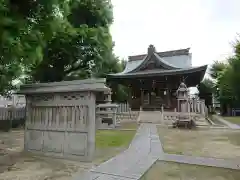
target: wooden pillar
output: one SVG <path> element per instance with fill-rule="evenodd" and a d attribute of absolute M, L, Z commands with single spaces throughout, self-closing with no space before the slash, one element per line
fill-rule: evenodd
<path fill-rule="evenodd" d="M 144 91 L 141 87 L 141 99 L 140 110 L 142 110 L 143 103 Z"/>
<path fill-rule="evenodd" d="M 180 104 L 178 99 L 177 102 L 177 112 L 180 112 Z"/>
<path fill-rule="evenodd" d="M 118 88 L 118 84 L 115 82 L 111 82 L 110 87 L 112 90 L 112 92 L 111 97 L 112 101 L 116 101 L 117 96 L 116 92 Z"/>
<path fill-rule="evenodd" d="M 172 108 L 171 107 L 171 91 L 170 90 L 171 88 L 169 84 L 167 84 L 167 101 L 168 107 Z"/>
<path fill-rule="evenodd" d="M 140 80 L 140 112 L 142 109 L 143 103 L 143 99 L 144 93 L 142 80 Z"/>
<path fill-rule="evenodd" d="M 128 103 L 130 108 L 132 108 L 132 97 L 133 93 L 132 92 L 133 90 L 130 84 L 128 87 Z"/>

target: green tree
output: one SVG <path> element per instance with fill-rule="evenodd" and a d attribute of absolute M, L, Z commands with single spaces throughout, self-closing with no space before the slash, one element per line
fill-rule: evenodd
<path fill-rule="evenodd" d="M 35 1 L 29 0 L 20 1 L 14 0 L 0 0 L 2 3 L 0 6 L 0 17 L 2 20 L 0 23 L 0 31 L 2 35 L 0 39 L 2 46 L 0 52 L 1 56 L 0 73 L 0 93 L 5 92 L 12 88 L 12 81 L 16 79 L 22 79 L 26 82 L 47 82 L 87 78 L 92 77 L 105 77 L 107 73 L 116 73 L 123 70 L 123 63 L 113 53 L 113 45 L 112 38 L 109 31 L 109 27 L 113 21 L 112 5 L 110 0 L 104 0 L 100 1 L 92 0 L 39 0 Z M 124 94 L 125 91 L 123 87 L 120 87 L 116 90 Z"/>
<path fill-rule="evenodd" d="M 226 63 L 220 62 L 215 62 L 212 67 L 210 76 L 214 79 L 215 83 L 215 94 L 218 99 L 219 99 L 222 109 L 223 114 L 229 113 L 230 108 L 237 107 L 239 107 L 240 103 L 240 89 L 239 85 L 240 73 L 240 44 L 238 40 L 234 45 L 234 49 L 235 53 L 234 55 L 228 58 Z"/>
<path fill-rule="evenodd" d="M 40 60 L 42 56 L 42 48 L 44 47 L 45 41 L 49 38 L 61 27 L 61 23 L 62 19 L 57 12 L 63 11 L 65 5 L 65 1 L 47 0 L 36 1 L 28 0 L 21 1 L 13 0 L 0 0 L 0 34 L 1 32 L 0 40 L 1 44 L 0 53 L 0 93 L 5 93 L 12 88 L 12 81 L 20 76 L 23 72 L 26 66 Z M 58 3 L 61 2 L 62 4 Z"/>
<path fill-rule="evenodd" d="M 205 79 L 199 84 L 197 88 L 198 88 L 199 94 L 198 94 L 200 98 L 205 100 L 205 104 L 208 106 L 212 106 L 212 97 L 214 90 L 214 85 L 212 80 L 211 79 L 207 79 L 207 78 Z"/>
<path fill-rule="evenodd" d="M 226 63 L 219 61 L 214 61 L 214 62 L 211 67 L 210 69 L 210 73 L 209 73 L 212 79 L 216 80 L 217 79 L 220 72 L 225 69 L 226 65 Z"/>
<path fill-rule="evenodd" d="M 68 26 L 61 32 L 56 34 L 52 39 L 47 42 L 47 46 L 45 47 L 42 61 L 33 65 L 30 69 L 32 80 L 35 81 L 44 82 L 59 81 L 67 79 L 80 79 L 92 77 L 100 73 L 104 73 L 106 68 L 106 64 L 114 64 L 114 57 L 112 53 L 113 44 L 111 36 L 109 32 L 109 26 L 112 22 L 113 18 L 112 11 L 112 6 L 110 1 L 81 0 L 82 1 L 71 1 L 69 4 L 70 14 L 65 16 L 68 21 Z M 105 69 L 101 69 L 101 67 L 105 67 Z"/>

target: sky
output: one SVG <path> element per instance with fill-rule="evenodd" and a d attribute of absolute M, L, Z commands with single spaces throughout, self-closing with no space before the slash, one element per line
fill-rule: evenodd
<path fill-rule="evenodd" d="M 240 9 L 240 0 L 112 0 L 113 5 L 114 21 L 113 25 L 111 27 L 111 32 L 115 45 L 114 53 L 118 56 L 127 59 L 127 56 L 147 53 L 147 48 L 151 43 L 155 46 L 157 51 L 171 50 L 191 47 L 192 61 L 193 66 L 197 66 L 206 64 L 210 64 L 215 60 L 222 60 L 232 54 L 232 44 L 240 31 Z"/>

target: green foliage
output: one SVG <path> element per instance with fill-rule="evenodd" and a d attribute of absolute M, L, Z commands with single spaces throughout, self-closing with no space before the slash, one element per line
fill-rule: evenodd
<path fill-rule="evenodd" d="M 43 57 L 42 61 L 37 64 L 34 64 L 30 69 L 32 81 L 46 82 L 66 80 L 89 78 L 94 76 L 98 77 L 103 75 L 104 73 L 111 72 L 111 68 L 118 65 L 118 61 L 112 53 L 113 44 L 111 36 L 109 32 L 109 26 L 112 22 L 113 18 L 112 11 L 112 6 L 110 1 L 76 0 L 74 1 L 70 1 L 68 8 L 70 12 L 63 18 L 68 22 L 65 22 L 66 26 L 61 31 L 54 35 L 51 39 L 47 41 L 47 45 L 44 49 Z M 114 66 L 109 66 L 110 63 Z"/>
<path fill-rule="evenodd" d="M 223 108 L 224 107 L 239 107 L 240 103 L 240 88 L 239 84 L 240 74 L 240 42 L 236 41 L 234 45 L 235 54 L 227 59 L 227 63 L 217 62 L 214 63 L 211 69 L 211 76 L 215 81 L 214 87 L 214 92 L 216 96 L 219 100 Z"/>
<path fill-rule="evenodd" d="M 35 0 L 24 0 L 20 1 L 16 0 L 0 0 L 0 31 L 1 35 L 0 39 L 1 43 L 0 56 L 0 94 L 7 94 L 9 90 L 13 89 L 12 82 L 17 79 L 25 83 L 44 82 L 49 82 L 66 80 L 81 79 L 92 77 L 106 77 L 106 74 L 121 72 L 124 68 L 124 61 L 120 61 L 113 53 L 113 45 L 112 38 L 109 31 L 109 27 L 113 21 L 112 5 L 110 0 Z M 116 90 L 117 94 L 116 99 L 121 101 L 127 97 L 126 88 L 119 85 Z"/>
<path fill-rule="evenodd" d="M 212 65 L 210 69 L 210 74 L 211 78 L 216 79 L 221 71 L 225 69 L 226 65 L 225 63 L 219 61 L 215 61 Z"/>
<path fill-rule="evenodd" d="M 113 45 L 112 38 L 109 31 L 109 27 L 113 21 L 112 5 L 110 0 L 35 0 L 24 0 L 20 1 L 16 0 L 0 0 L 0 31 L 1 35 L 0 39 L 1 43 L 0 56 L 0 94 L 6 93 L 13 88 L 12 81 L 16 79 L 26 82 L 47 82 L 67 80 L 80 79 L 91 77 L 105 77 L 107 73 L 116 73 L 122 71 L 124 67 L 123 62 L 112 53 Z M 120 92 L 120 97 L 126 94 L 123 87 L 119 87 L 116 91 Z"/>
<path fill-rule="evenodd" d="M 205 100 L 205 103 L 207 106 L 212 105 L 212 97 L 214 90 L 214 85 L 212 80 L 208 79 L 204 79 L 198 86 L 199 96 L 200 98 Z"/>
<path fill-rule="evenodd" d="M 79 28 L 78 27 L 83 24 L 87 24 L 90 28 L 97 27 L 103 27 L 108 28 L 111 23 L 113 22 L 113 18 L 112 5 L 110 0 L 75 0 L 70 2 L 71 13 L 68 17 L 69 22 L 75 27 Z"/>
<path fill-rule="evenodd" d="M 0 40 L 1 44 L 0 53 L 0 93 L 6 93 L 10 89 L 12 89 L 12 80 L 16 79 L 23 73 L 27 66 L 33 64 L 37 61 L 40 61 L 42 57 L 42 50 L 45 44 L 45 41 L 53 35 L 60 26 L 61 19 L 59 15 L 56 14 L 58 7 L 62 7 L 58 3 L 64 1 L 48 0 L 35 1 L 29 0 L 20 1 L 14 0 L 1 0 L 0 9 L 0 31 L 1 35 Z"/>
<path fill-rule="evenodd" d="M 231 66 L 227 66 L 225 69 L 220 72 L 217 79 L 218 84 L 218 91 L 220 103 L 225 104 L 227 104 L 232 105 L 235 99 L 234 96 L 233 89 L 232 85 L 231 78 L 233 74 Z"/>

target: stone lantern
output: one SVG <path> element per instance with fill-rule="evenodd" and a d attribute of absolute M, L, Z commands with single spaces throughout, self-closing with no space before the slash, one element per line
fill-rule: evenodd
<path fill-rule="evenodd" d="M 195 125 L 195 124 L 191 117 L 190 112 L 190 106 L 189 102 L 188 89 L 186 85 L 182 82 L 179 87 L 176 94 L 177 94 L 178 105 L 177 110 L 179 112 L 178 114 L 178 118 L 176 122 L 174 124 L 173 122 L 173 127 L 177 127 L 184 126 L 190 128 Z"/>
<path fill-rule="evenodd" d="M 112 102 L 111 97 L 112 94 L 111 90 L 109 91 L 104 92 L 104 102 L 107 103 L 111 103 Z"/>
<path fill-rule="evenodd" d="M 180 112 L 188 112 L 188 103 L 189 99 L 188 94 L 188 89 L 186 85 L 184 85 L 186 84 L 182 82 L 179 87 L 177 91 L 177 96 L 178 104 L 177 111 Z"/>
<path fill-rule="evenodd" d="M 96 108 L 96 118 L 97 116 L 96 125 L 96 129 L 107 128 L 115 128 L 117 124 L 116 118 L 118 105 L 117 104 L 113 104 L 111 98 L 112 93 L 110 89 L 109 91 L 105 91 L 102 95 L 102 102 L 97 105 Z M 100 102 L 99 100 L 98 102 Z"/>

